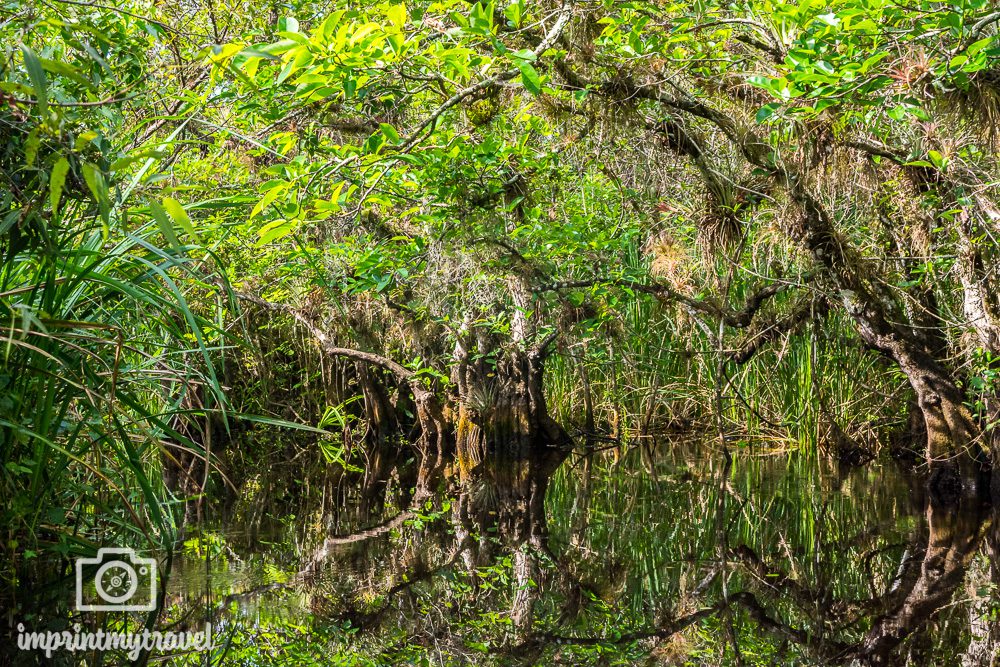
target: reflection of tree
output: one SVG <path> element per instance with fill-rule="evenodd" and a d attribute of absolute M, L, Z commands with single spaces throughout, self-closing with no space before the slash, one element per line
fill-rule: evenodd
<path fill-rule="evenodd" d="M 826 662 L 883 665 L 896 664 L 900 659 L 898 653 L 904 640 L 916 641 L 929 630 L 927 622 L 940 610 L 950 604 L 965 577 L 968 566 L 982 540 L 984 517 L 978 507 L 944 507 L 928 502 L 925 508 L 926 523 L 915 530 L 901 557 L 897 571 L 884 592 L 869 599 L 849 601 L 837 600 L 830 590 L 795 580 L 768 566 L 745 546 L 736 552 L 748 570 L 767 583 L 769 593 L 815 621 L 818 613 L 830 626 L 830 632 L 799 636 L 787 626 L 782 634 Z M 851 627 L 870 615 L 875 616 L 870 628 L 858 641 L 847 643 L 832 638 L 848 632 Z"/>
<path fill-rule="evenodd" d="M 570 450 L 569 436 L 548 416 L 541 392 L 542 353 L 511 354 L 506 374 L 515 381 L 491 384 L 494 402 L 490 411 L 463 403 L 456 445 L 459 476 L 443 478 L 441 494 L 417 493 L 414 506 L 375 525 L 349 534 L 327 536 L 309 558 L 297 578 L 310 586 L 323 579 L 323 571 L 342 572 L 345 558 L 363 556 L 365 564 L 353 563 L 352 572 L 367 571 L 357 580 L 379 581 L 377 595 L 386 602 L 361 612 L 343 589 L 339 594 L 340 616 L 361 627 L 380 623 L 388 609 L 416 585 L 449 568 L 461 566 L 469 580 L 476 582 L 478 569 L 506 556 L 511 557 L 513 577 L 509 616 L 515 636 L 530 635 L 541 577 L 540 558 L 552 561 L 544 502 L 549 481 Z M 423 518 L 430 512 L 443 515 L 441 495 L 456 497 L 450 504 L 450 534 L 442 530 L 443 521 L 433 521 L 425 530 Z M 473 365 L 468 368 L 459 386 L 462 396 L 487 390 L 470 387 L 487 375 L 485 370 L 477 374 Z M 432 485 L 421 476 L 417 488 L 429 489 Z"/>
<path fill-rule="evenodd" d="M 986 531 L 986 541 L 985 558 L 980 559 L 970 568 L 969 587 L 975 603 L 969 605 L 968 623 L 971 637 L 967 649 L 962 657 L 962 667 L 1000 667 L 1000 619 L 996 618 L 1000 610 L 1000 521 L 995 515 Z M 988 595 L 980 597 L 976 588 L 990 590 Z"/>
<path fill-rule="evenodd" d="M 919 569 L 887 597 L 892 603 L 888 610 L 874 622 L 872 627 L 855 650 L 857 657 L 870 664 L 890 664 L 893 651 L 909 636 L 917 632 L 933 614 L 949 603 L 965 576 L 967 568 L 981 541 L 984 518 L 977 508 L 938 508 L 931 503 L 926 508 L 928 539 Z"/>
<path fill-rule="evenodd" d="M 947 510 L 918 498 L 921 519 L 905 534 L 901 524 L 879 524 L 879 498 L 825 488 L 819 502 L 806 491 L 782 490 L 776 503 L 753 474 L 747 482 L 719 468 L 655 480 L 623 473 L 611 486 L 597 456 L 588 454 L 552 483 L 563 450 L 550 449 L 551 457 L 516 456 L 532 449 L 503 447 L 484 439 L 486 457 L 460 480 L 449 476 L 435 496 L 399 515 L 355 533 L 328 538 L 308 562 L 298 583 L 313 598 L 313 611 L 326 621 L 345 622 L 388 652 L 410 646 L 437 646 L 458 657 L 485 645 L 496 658 L 530 664 L 600 655 L 607 651 L 633 655 L 683 647 L 709 628 L 724 661 L 764 649 L 809 664 L 898 664 L 908 655 L 917 664 L 927 664 L 926 650 L 941 650 L 940 623 L 928 623 L 940 609 L 950 606 L 984 533 L 984 518 L 977 507 Z M 997 634 L 980 606 L 970 609 L 981 629 L 965 650 L 965 665 L 987 665 L 996 652 Z M 689 583 L 670 583 L 658 590 L 643 589 L 643 606 L 629 602 L 639 565 L 661 569 L 671 562 Z M 677 543 L 626 514 L 632 495 L 642 493 L 660 503 L 645 509 L 660 514 Z M 699 528 L 697 518 L 723 494 L 731 497 L 723 518 Z M 798 532 L 795 511 L 806 508 L 816 525 Z M 548 509 L 560 518 L 551 544 L 545 498 L 550 494 Z M 986 542 L 995 555 L 1000 542 L 994 528 Z M 489 456 L 505 456 L 503 464 L 491 463 Z M 985 576 L 998 580 L 995 563 Z M 800 470 L 788 476 L 801 486 Z M 949 648 L 962 639 L 948 636 Z"/>

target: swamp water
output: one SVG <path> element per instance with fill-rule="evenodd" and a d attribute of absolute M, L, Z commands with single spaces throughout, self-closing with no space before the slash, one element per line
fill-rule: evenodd
<path fill-rule="evenodd" d="M 935 508 L 923 496 L 921 481 L 888 462 L 842 471 L 828 461 L 795 454 L 765 454 L 749 449 L 735 453 L 730 465 L 713 445 L 671 442 L 616 458 L 607 453 L 569 457 L 548 481 L 541 529 L 511 540 L 529 507 L 500 507 L 500 496 L 481 486 L 458 497 L 432 498 L 407 513 L 391 507 L 368 513 L 344 506 L 320 518 L 209 525 L 189 533 L 174 562 L 167 589 L 167 616 L 180 627 L 213 619 L 215 653 L 170 659 L 179 664 L 272 665 L 809 665 L 834 664 L 997 665 L 1000 533 L 988 507 Z M 322 533 L 341 535 L 321 544 Z"/>

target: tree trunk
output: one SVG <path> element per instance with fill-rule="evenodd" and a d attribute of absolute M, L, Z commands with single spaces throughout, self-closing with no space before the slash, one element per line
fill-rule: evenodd
<path fill-rule="evenodd" d="M 456 454 L 460 483 L 465 487 L 483 485 L 496 502 L 498 521 L 518 543 L 544 534 L 544 498 L 549 478 L 569 453 L 572 442 L 565 430 L 549 416 L 543 393 L 543 361 L 540 355 L 515 349 L 498 359 L 492 379 L 481 363 L 464 363 L 459 370 L 459 400 L 456 430 Z"/>
<path fill-rule="evenodd" d="M 953 502 L 964 492 L 975 492 L 977 479 L 975 441 L 978 430 L 964 402 L 964 394 L 940 362 L 927 351 L 920 336 L 907 327 L 898 324 L 878 295 L 877 280 L 868 278 L 862 265 L 841 240 L 827 211 L 795 174 L 783 172 L 783 182 L 804 213 L 789 229 L 791 236 L 806 248 L 832 279 L 847 312 L 855 322 L 860 335 L 867 345 L 893 359 L 907 378 L 915 393 L 927 429 L 926 458 L 930 471 L 929 490 L 941 500 Z"/>

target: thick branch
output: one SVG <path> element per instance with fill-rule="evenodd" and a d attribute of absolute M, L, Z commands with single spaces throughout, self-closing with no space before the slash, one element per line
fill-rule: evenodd
<path fill-rule="evenodd" d="M 806 300 L 784 317 L 753 336 L 739 349 L 733 352 L 729 356 L 732 361 L 738 364 L 742 364 L 748 361 L 766 345 L 784 335 L 796 333 L 808 322 L 824 314 L 827 308 L 827 303 L 825 299 L 816 302 Z"/>
<path fill-rule="evenodd" d="M 738 328 L 746 328 L 751 324 L 755 316 L 767 300 L 793 287 L 798 287 L 812 279 L 812 274 L 805 274 L 802 278 L 802 283 L 780 282 L 761 287 L 749 296 L 743 308 L 737 311 L 729 310 L 712 301 L 693 298 L 662 284 L 656 283 L 642 283 L 618 279 L 593 279 L 552 283 L 535 288 L 534 292 L 538 293 L 605 285 L 617 287 L 654 295 L 664 300 L 675 301 L 704 314 L 721 319 L 726 325 Z"/>

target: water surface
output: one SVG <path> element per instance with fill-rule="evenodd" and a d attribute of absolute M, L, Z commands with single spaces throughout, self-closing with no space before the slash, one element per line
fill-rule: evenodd
<path fill-rule="evenodd" d="M 186 547 L 170 575 L 168 602 L 175 617 L 207 609 L 227 646 L 223 664 L 487 664 L 784 665 L 857 664 L 990 665 L 998 643 L 995 553 L 999 542 L 989 511 L 978 505 L 946 510 L 929 506 L 919 477 L 888 463 L 845 470 L 823 459 L 747 447 L 734 452 L 730 463 L 714 443 L 676 439 L 623 453 L 615 450 L 570 456 L 548 481 L 542 536 L 510 536 L 510 517 L 531 511 L 485 485 L 443 493 L 413 508 L 386 506 L 373 510 L 347 506 L 294 521 L 221 519 L 187 535 Z"/>

